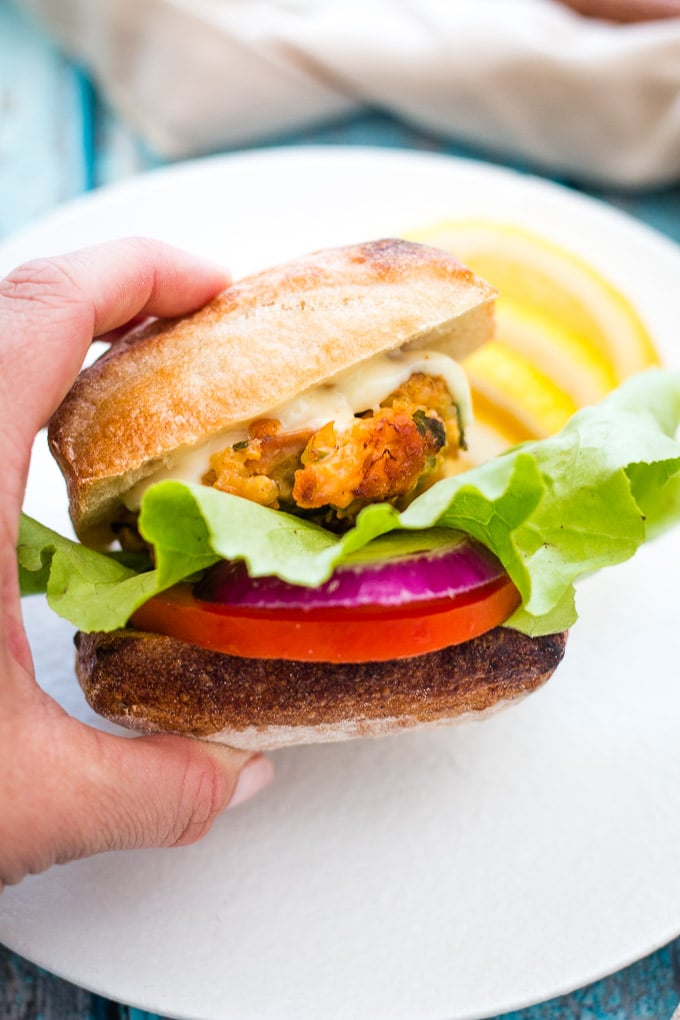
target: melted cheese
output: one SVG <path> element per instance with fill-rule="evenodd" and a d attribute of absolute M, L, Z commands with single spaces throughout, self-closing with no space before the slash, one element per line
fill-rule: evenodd
<path fill-rule="evenodd" d="M 284 431 L 291 431 L 304 427 L 316 430 L 333 421 L 338 431 L 349 426 L 356 414 L 370 410 L 377 410 L 384 399 L 415 373 L 442 377 L 458 409 L 463 431 L 471 421 L 471 402 L 468 381 L 461 366 L 445 354 L 439 352 L 399 350 L 378 355 L 300 394 L 284 404 L 262 412 L 257 418 L 274 418 L 280 421 Z M 178 452 L 168 464 L 133 487 L 125 497 L 125 505 L 132 510 L 138 509 L 145 490 L 158 481 L 170 479 L 199 483 L 208 470 L 211 455 L 248 438 L 248 422 L 241 426 L 217 434 L 198 446 Z"/>

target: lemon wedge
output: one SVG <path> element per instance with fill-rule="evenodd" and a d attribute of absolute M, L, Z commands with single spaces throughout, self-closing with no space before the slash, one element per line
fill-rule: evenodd
<path fill-rule="evenodd" d="M 514 432 L 518 440 L 529 438 L 542 438 L 559 431 L 580 406 L 560 386 L 528 359 L 517 353 L 500 341 L 492 341 L 476 351 L 464 362 L 473 395 L 473 404 L 478 415 L 484 405 L 495 410 L 487 412 L 487 417 L 498 422 L 507 431 Z"/>
<path fill-rule="evenodd" d="M 448 250 L 499 289 L 499 319 L 505 314 L 503 303 L 524 309 L 524 316 L 543 325 L 548 333 L 558 329 L 560 336 L 573 338 L 562 348 L 580 352 L 583 368 L 590 361 L 603 381 L 602 370 L 609 365 L 614 384 L 641 370 L 660 362 L 654 346 L 639 316 L 628 300 L 596 270 L 574 254 L 513 224 L 471 220 L 459 222 L 445 222 L 420 232 L 414 239 Z"/>
<path fill-rule="evenodd" d="M 497 312 L 496 337 L 502 344 L 535 366 L 544 377 L 559 383 L 559 388 L 578 406 L 599 402 L 618 382 L 612 362 L 584 336 L 566 330 L 559 321 L 550 319 L 533 308 L 501 297 L 498 302 Z"/>
<path fill-rule="evenodd" d="M 599 401 L 619 383 L 632 374 L 659 363 L 657 352 L 638 314 L 628 300 L 596 270 L 574 254 L 514 224 L 472 220 L 460 222 L 444 222 L 413 234 L 413 239 L 447 250 L 498 288 L 495 340 L 473 354 L 465 363 L 472 389 L 476 423 L 468 431 L 469 449 L 460 464 L 477 463 L 520 441 L 545 437 L 559 430 L 578 408 Z"/>

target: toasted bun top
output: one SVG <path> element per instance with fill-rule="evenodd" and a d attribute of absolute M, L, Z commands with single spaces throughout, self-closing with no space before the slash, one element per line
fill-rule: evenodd
<path fill-rule="evenodd" d="M 131 486 L 156 471 L 171 454 L 263 414 L 305 390 L 377 354 L 406 345 L 440 350 L 459 360 L 489 338 L 493 328 L 494 289 L 441 250 L 400 240 L 382 240 L 321 251 L 246 278 L 229 287 L 194 315 L 154 323 L 132 333 L 81 374 L 50 422 L 49 443 L 67 481 L 72 521 L 81 539 L 96 541 Z"/>

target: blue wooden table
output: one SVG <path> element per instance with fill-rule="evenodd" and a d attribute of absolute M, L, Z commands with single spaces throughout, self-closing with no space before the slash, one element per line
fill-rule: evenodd
<path fill-rule="evenodd" d="M 28 17 L 7 0 L 0 0 L 0 241 L 16 229 L 78 194 L 159 165 L 161 161 L 111 113 L 84 72 L 72 64 Z M 564 997 L 505 1016 L 504 1020 L 561 1020 L 584 1018 L 591 1020 L 669 1020 L 680 1000 L 680 937 L 643 960 L 610 977 Z M 54 977 L 0 946 L 0 1020 L 155 1020 L 149 1014 L 105 1000 Z M 375 110 L 348 120 L 291 137 L 268 140 L 269 144 L 364 144 L 423 149 L 488 159 L 488 155 L 415 131 Z M 680 186 L 652 193 L 630 194 L 589 189 L 589 193 L 622 209 L 680 242 Z"/>

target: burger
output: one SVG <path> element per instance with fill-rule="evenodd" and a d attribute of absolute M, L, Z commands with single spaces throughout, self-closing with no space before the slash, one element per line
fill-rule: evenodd
<path fill-rule="evenodd" d="M 26 591 L 46 590 L 53 608 L 76 624 L 76 673 L 90 706 L 108 719 L 143 732 L 174 732 L 253 749 L 388 733 L 479 716 L 515 701 L 547 681 L 563 657 L 568 629 L 575 620 L 574 582 L 580 575 L 631 555 L 650 529 L 670 523 L 678 509 L 661 496 L 662 474 L 680 466 L 680 450 L 673 438 L 680 416 L 678 376 L 656 371 L 615 393 L 601 408 L 583 410 L 558 437 L 518 448 L 472 468 L 466 447 L 472 416 L 470 393 L 461 360 L 492 336 L 495 290 L 444 251 L 399 240 L 382 240 L 322 251 L 240 280 L 193 315 L 136 328 L 80 375 L 49 425 L 49 444 L 67 482 L 71 517 L 81 546 L 23 518 L 18 558 Z"/>

